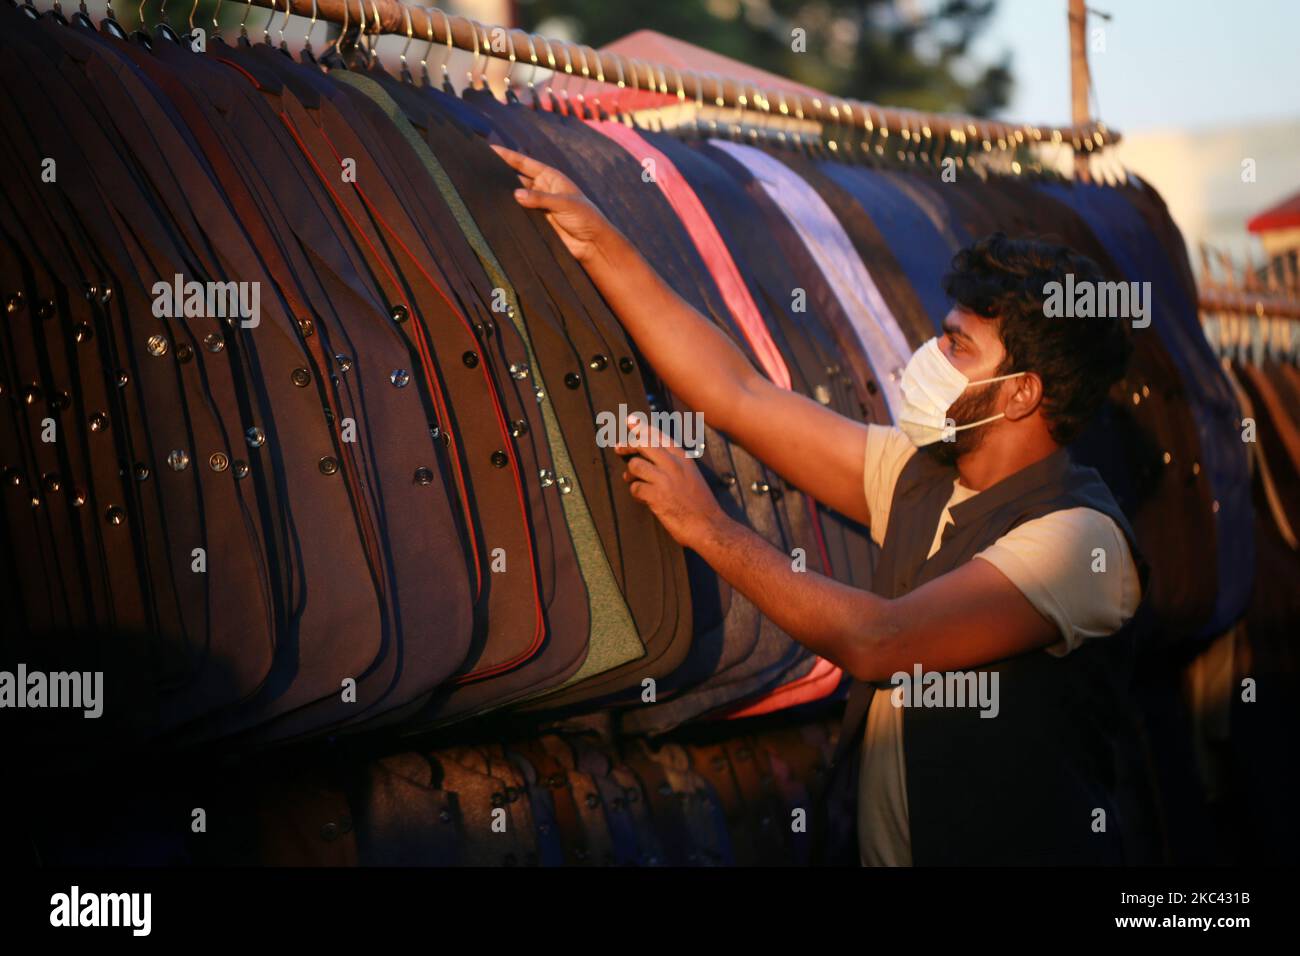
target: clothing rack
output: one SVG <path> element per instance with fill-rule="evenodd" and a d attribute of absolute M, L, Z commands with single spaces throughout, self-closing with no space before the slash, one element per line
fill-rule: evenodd
<path fill-rule="evenodd" d="M 511 62 L 511 72 L 517 64 L 555 71 L 584 81 L 661 94 L 671 103 L 709 105 L 814 122 L 847 130 L 858 129 L 883 141 L 896 134 L 912 149 L 924 150 L 950 142 L 958 148 L 1005 152 L 1040 143 L 1071 145 L 1075 152 L 1094 153 L 1120 142 L 1120 134 L 1098 121 L 1082 127 L 1013 124 L 959 115 L 937 114 L 894 108 L 829 95 L 809 97 L 795 90 L 764 89 L 738 79 L 697 72 L 631 58 L 575 43 L 542 37 L 519 29 L 488 25 L 432 7 L 409 5 L 393 0 L 352 0 L 246 0 L 253 5 L 364 30 L 367 35 L 392 34 Z"/>

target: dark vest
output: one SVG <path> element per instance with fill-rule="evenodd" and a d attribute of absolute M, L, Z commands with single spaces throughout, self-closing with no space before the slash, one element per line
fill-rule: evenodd
<path fill-rule="evenodd" d="M 1096 469 L 1077 466 L 1062 448 L 950 509 L 954 523 L 945 528 L 938 552 L 926 559 L 940 516 L 953 491 L 956 470 L 919 451 L 905 466 L 896 485 L 875 581 L 877 594 L 894 599 L 956 568 L 1020 524 L 1064 508 L 1089 507 L 1112 518 L 1126 537 L 1142 583 L 1143 599 L 1137 613 L 1116 634 L 1089 641 L 1063 658 L 1038 650 L 971 669 L 997 675 L 999 711 L 995 718 L 981 718 L 978 707 L 905 707 L 903 733 L 913 864 L 918 865 L 1005 864 L 1115 864 L 1125 862 L 1122 801 L 1116 799 L 1119 756 L 1132 732 L 1127 688 L 1134 648 L 1146 626 L 1146 569 L 1131 528 Z M 827 789 L 829 818 L 820 861 L 856 866 L 858 859 L 856 808 L 861 740 L 871 699 L 877 687 L 888 693 L 894 685 L 853 682 Z M 1079 554 L 1080 573 L 1090 573 L 1093 555 Z M 1105 832 L 1094 832 L 1097 809 L 1105 811 Z M 1118 555 L 1107 555 L 1107 573 L 1119 573 Z"/>

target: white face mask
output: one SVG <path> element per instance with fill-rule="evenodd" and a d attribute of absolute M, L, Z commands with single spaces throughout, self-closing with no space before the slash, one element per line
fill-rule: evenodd
<path fill-rule="evenodd" d="M 971 381 L 950 362 L 940 349 L 937 338 L 931 338 L 914 353 L 903 372 L 901 387 L 904 402 L 898 416 L 898 426 L 918 448 L 940 440 L 952 441 L 957 431 L 975 427 L 1005 416 L 1001 413 L 978 421 L 960 425 L 949 425 L 947 416 L 950 408 L 968 387 L 996 382 L 1021 376 L 1021 372 L 975 381 Z"/>

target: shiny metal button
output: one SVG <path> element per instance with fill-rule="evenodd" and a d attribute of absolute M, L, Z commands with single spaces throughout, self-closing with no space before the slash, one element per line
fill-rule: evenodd
<path fill-rule="evenodd" d="M 734 473 L 726 472 L 719 476 L 723 484 L 728 487 L 732 487 L 737 483 L 737 479 Z"/>
<path fill-rule="evenodd" d="M 621 358 L 620 358 L 618 363 L 621 371 L 625 373 L 631 373 L 635 368 L 635 364 L 632 358 L 626 356 Z"/>
<path fill-rule="evenodd" d="M 115 382 L 118 388 L 122 388 L 126 387 L 130 380 L 129 373 L 124 369 L 118 369 L 115 375 Z"/>
<path fill-rule="evenodd" d="M 109 426 L 109 420 L 107 415 L 103 411 L 98 411 L 91 414 L 88 419 L 88 423 L 91 431 L 98 432 L 106 430 Z"/>
<path fill-rule="evenodd" d="M 22 292 L 16 292 L 7 296 L 5 301 L 6 307 L 7 314 L 13 314 L 20 310 L 24 303 L 24 296 Z"/>
<path fill-rule="evenodd" d="M 186 470 L 190 463 L 190 456 L 187 450 L 181 449 L 174 449 L 169 454 L 167 458 L 168 464 L 173 470 L 178 472 Z"/>
<path fill-rule="evenodd" d="M 220 473 L 226 471 L 230 465 L 230 461 L 227 455 L 222 452 L 216 452 L 209 456 L 208 464 L 212 471 Z"/>
<path fill-rule="evenodd" d="M 511 426 L 511 435 L 514 437 L 519 437 L 527 434 L 529 430 L 528 424 L 524 419 L 520 419 L 513 422 Z"/>
<path fill-rule="evenodd" d="M 573 491 L 573 487 L 570 481 L 567 477 L 561 476 L 557 478 L 557 484 L 562 494 L 569 494 Z"/>
<path fill-rule="evenodd" d="M 9 468 L 5 474 L 5 479 L 8 484 L 15 487 L 20 486 L 23 482 L 23 475 L 17 468 Z"/>
<path fill-rule="evenodd" d="M 48 321 L 55 316 L 55 303 L 49 299 L 44 299 L 39 302 L 36 309 L 36 313 L 37 317 L 44 321 Z"/>
<path fill-rule="evenodd" d="M 42 398 L 43 393 L 39 386 L 33 382 L 24 386 L 22 393 L 22 399 L 25 404 L 30 405 L 34 404 Z"/>
<path fill-rule="evenodd" d="M 193 357 L 193 350 L 188 344 L 182 344 L 177 347 L 176 352 L 177 359 L 182 363 L 187 363 L 191 361 Z"/>
<path fill-rule="evenodd" d="M 83 343 L 92 339 L 94 334 L 93 326 L 83 322 L 76 325 L 74 331 L 74 340 L 78 343 Z"/>
<path fill-rule="evenodd" d="M 516 380 L 521 380 L 528 377 L 529 373 L 529 366 L 522 364 L 512 364 L 509 367 L 509 372 L 512 378 Z"/>
<path fill-rule="evenodd" d="M 291 382 L 296 386 L 301 388 L 310 385 L 311 377 L 309 370 L 303 366 L 295 369 L 291 372 Z"/>
<path fill-rule="evenodd" d="M 311 337 L 314 333 L 314 323 L 312 319 L 308 318 L 298 319 L 298 326 L 301 334 L 305 337 Z"/>
<path fill-rule="evenodd" d="M 260 447 L 265 443 L 265 433 L 260 427 L 254 426 L 247 429 L 245 435 L 248 445 L 255 448 Z"/>
<path fill-rule="evenodd" d="M 150 467 L 143 463 L 138 463 L 134 466 L 133 473 L 136 480 L 142 482 L 148 479 L 151 473 Z"/>
<path fill-rule="evenodd" d="M 596 371 L 602 371 L 608 366 L 609 362 L 607 356 L 600 354 L 595 354 L 588 363 L 589 368 Z"/>
<path fill-rule="evenodd" d="M 555 483 L 555 477 L 554 472 L 548 469 L 541 469 L 539 472 L 540 483 L 543 488 L 549 487 Z"/>
<path fill-rule="evenodd" d="M 340 353 L 336 353 L 335 359 L 341 372 L 349 372 L 353 367 L 353 360 L 347 355 Z"/>
<path fill-rule="evenodd" d="M 408 370 L 404 369 L 395 369 L 390 374 L 390 381 L 394 387 L 402 388 L 409 384 L 410 378 L 410 374 Z"/>
<path fill-rule="evenodd" d="M 580 387 L 581 383 L 581 378 L 579 374 L 575 372 L 569 372 L 564 377 L 564 384 L 570 389 L 576 389 Z"/>
<path fill-rule="evenodd" d="M 397 304 L 392 307 L 390 311 L 390 316 L 393 321 L 399 324 L 405 323 L 409 318 L 409 311 L 403 304 Z"/>
<path fill-rule="evenodd" d="M 321 473 L 328 476 L 337 473 L 339 466 L 337 460 L 329 456 L 324 456 L 318 461 L 318 466 Z"/>
<path fill-rule="evenodd" d="M 52 411 L 62 411 L 70 407 L 71 401 L 69 393 L 65 391 L 60 391 L 50 397 L 47 404 Z"/>
<path fill-rule="evenodd" d="M 123 524 L 126 516 L 124 510 L 118 506 L 110 506 L 106 511 L 105 516 L 108 523 L 113 526 L 119 526 Z"/>
<path fill-rule="evenodd" d="M 433 481 L 433 473 L 429 468 L 421 467 L 416 469 L 414 476 L 414 480 L 416 484 L 424 486 L 430 485 Z"/>
<path fill-rule="evenodd" d="M 224 350 L 225 346 L 223 338 L 219 334 L 213 333 L 209 333 L 204 338 L 203 343 L 206 350 L 212 353 L 218 353 Z"/>
<path fill-rule="evenodd" d="M 499 468 L 503 468 L 507 466 L 509 462 L 508 455 L 502 450 L 495 450 L 491 456 L 491 462 L 494 467 Z"/>
<path fill-rule="evenodd" d="M 146 342 L 146 347 L 149 354 L 155 357 L 160 357 L 166 354 L 169 347 L 168 342 L 164 336 L 156 334 L 149 337 Z"/>
<path fill-rule="evenodd" d="M 468 368 L 476 368 L 479 362 L 479 356 L 473 351 L 466 351 L 462 356 L 462 363 Z"/>
<path fill-rule="evenodd" d="M 539 387 L 535 389 L 534 393 L 536 401 L 540 403 L 545 399 L 545 391 Z"/>
<path fill-rule="evenodd" d="M 82 489 L 73 489 L 70 493 L 70 500 L 74 507 L 81 507 L 85 505 L 87 499 L 86 494 Z"/>
<path fill-rule="evenodd" d="M 43 476 L 42 483 L 47 493 L 57 493 L 62 487 L 60 476 L 55 473 L 48 473 Z"/>
<path fill-rule="evenodd" d="M 237 479 L 243 479 L 250 473 L 250 467 L 247 461 L 241 460 L 235 460 L 233 464 L 233 473 Z"/>

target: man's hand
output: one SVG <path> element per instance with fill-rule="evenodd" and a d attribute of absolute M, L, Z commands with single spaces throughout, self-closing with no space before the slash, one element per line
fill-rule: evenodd
<path fill-rule="evenodd" d="M 516 201 L 523 207 L 545 209 L 547 219 L 574 258 L 585 264 L 596 254 L 603 238 L 613 231 L 612 225 L 571 180 L 557 170 L 529 157 L 493 143 L 492 147 L 518 174 L 523 188 L 515 190 Z"/>
<path fill-rule="evenodd" d="M 628 421 L 631 444 L 616 446 L 615 451 L 625 459 L 627 469 L 623 474 L 633 497 L 647 505 L 673 538 L 684 547 L 696 548 L 717 526 L 728 520 L 709 489 L 694 460 L 687 457 L 684 449 L 672 445 L 657 429 L 633 418 Z"/>

